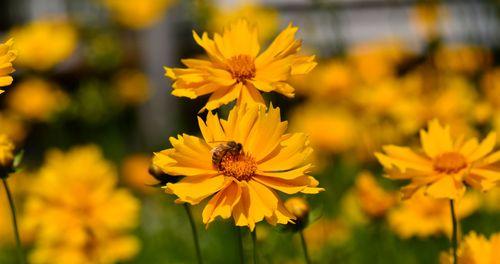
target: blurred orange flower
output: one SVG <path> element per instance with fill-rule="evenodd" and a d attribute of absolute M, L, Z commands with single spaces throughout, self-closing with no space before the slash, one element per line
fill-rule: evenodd
<path fill-rule="evenodd" d="M 55 20 L 47 19 L 45 20 L 39 20 L 31 22 L 23 26 L 15 28 L 10 32 L 10 36 L 15 39 L 15 46 L 19 53 L 17 63 L 21 66 L 27 67 L 41 71 L 50 69 L 66 59 L 73 53 L 77 45 L 77 33 L 75 28 L 69 22 L 62 20 Z"/>
<path fill-rule="evenodd" d="M 69 97 L 60 89 L 56 85 L 45 80 L 33 77 L 24 80 L 15 86 L 14 88 L 7 98 L 7 103 L 11 111 L 18 114 L 22 117 L 28 120 L 43 121 L 48 121 L 55 113 L 64 109 L 69 104 Z"/>
<path fill-rule="evenodd" d="M 157 184 L 157 181 L 147 172 L 151 164 L 151 157 L 147 155 L 141 154 L 134 154 L 126 157 L 123 161 L 121 170 L 124 178 L 125 183 L 137 190 L 143 193 L 152 193 L 155 189 L 149 185 Z"/>
<path fill-rule="evenodd" d="M 376 181 L 373 175 L 370 172 L 366 171 L 359 174 L 357 178 L 355 183 L 356 189 L 355 189 L 361 208 L 368 216 L 376 218 L 384 216 L 388 210 L 392 208 L 397 203 L 397 198 L 395 194 L 384 190 Z"/>

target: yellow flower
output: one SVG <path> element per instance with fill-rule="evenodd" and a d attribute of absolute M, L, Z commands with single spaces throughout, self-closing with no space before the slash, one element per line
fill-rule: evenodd
<path fill-rule="evenodd" d="M 310 210 L 309 205 L 305 199 L 300 197 L 294 197 L 287 199 L 284 204 L 286 209 L 291 213 L 293 214 L 296 219 L 300 219 L 304 220 L 308 215 Z"/>
<path fill-rule="evenodd" d="M 101 0 L 105 6 L 109 9 L 114 19 L 121 24 L 132 29 L 139 29 L 148 27 L 159 21 L 164 16 L 166 11 L 175 1 L 173 0 L 105 0 Z"/>
<path fill-rule="evenodd" d="M 403 238 L 409 238 L 415 236 L 423 238 L 433 235 L 443 234 L 450 235 L 452 230 L 452 224 L 450 218 L 450 214 L 449 201 L 445 199 L 435 199 L 427 196 L 422 189 L 415 193 L 411 199 L 403 201 L 401 205 L 388 214 L 388 221 L 391 228 L 397 235 Z M 473 194 L 469 194 L 457 201 L 456 213 L 458 218 L 461 219 L 471 215 L 479 206 L 479 197 Z"/>
<path fill-rule="evenodd" d="M 42 71 L 50 69 L 66 59 L 72 54 L 76 47 L 77 43 L 77 33 L 74 27 L 67 22 L 56 20 L 38 20 L 12 30 L 10 34 L 16 41 L 15 45 L 19 52 L 18 60 L 17 61 L 19 65 Z"/>
<path fill-rule="evenodd" d="M 0 167 L 1 169 L 10 168 L 14 159 L 14 152 L 15 146 L 11 140 L 4 134 L 0 134 Z M 5 175 L 0 175 L 0 176 L 4 176 Z"/>
<path fill-rule="evenodd" d="M 216 114 L 208 113 L 206 122 L 199 118 L 199 124 L 203 139 L 185 134 L 169 138 L 173 148 L 167 149 L 155 154 L 153 162 L 167 174 L 181 176 L 186 176 L 177 183 L 168 183 L 165 188 L 166 192 L 178 196 L 177 202 L 195 204 L 213 195 L 203 211 L 203 222 L 207 225 L 219 216 L 225 219 L 233 216 L 236 226 L 248 226 L 252 231 L 256 223 L 265 219 L 271 224 L 286 224 L 294 219 L 293 215 L 286 210 L 275 190 L 288 194 L 303 193 L 317 193 L 323 189 L 317 188 L 318 182 L 312 177 L 307 175 L 312 165 L 303 163 L 312 151 L 304 134 L 284 134 L 288 123 L 280 121 L 279 108 L 270 107 L 268 111 L 262 106 L 242 106 L 231 109 L 227 120 L 220 120 Z"/>
<path fill-rule="evenodd" d="M 114 89 L 118 99 L 122 104 L 129 105 L 138 105 L 145 102 L 149 98 L 150 86 L 148 79 L 146 75 L 140 71 L 136 70 L 123 70 L 115 76 L 114 81 Z"/>
<path fill-rule="evenodd" d="M 485 97 L 498 109 L 500 109 L 500 96 L 497 95 L 500 94 L 500 67 L 497 67 L 485 73 L 481 81 L 482 90 L 483 90 L 486 96 Z"/>
<path fill-rule="evenodd" d="M 359 76 L 364 82 L 372 84 L 384 79 L 395 75 L 396 71 L 396 67 L 403 59 L 407 57 L 408 52 L 400 42 L 396 40 L 384 40 L 384 41 L 359 44 L 350 48 L 348 56 L 349 60 L 355 68 Z"/>
<path fill-rule="evenodd" d="M 246 3 L 225 9 L 218 7 L 216 7 L 208 23 L 208 28 L 212 31 L 222 31 L 226 25 L 239 19 L 243 18 L 258 26 L 259 30 L 259 36 L 265 41 L 269 40 L 276 32 L 278 28 L 278 13 L 276 10 L 258 5 Z"/>
<path fill-rule="evenodd" d="M 449 126 L 442 127 L 436 119 L 429 123 L 428 131 L 421 130 L 420 138 L 424 153 L 421 155 L 414 152 L 409 148 L 390 145 L 383 147 L 386 154 L 375 153 L 376 157 L 388 172 L 387 176 L 392 179 L 408 179 L 412 182 L 402 189 L 405 198 L 410 198 L 417 189 L 425 189 L 425 193 L 435 198 L 457 199 L 463 195 L 466 189 L 466 185 L 479 190 L 485 191 L 494 187 L 496 182 L 500 180 L 500 173 L 491 166 L 500 160 L 500 151 L 489 154 L 494 148 L 496 141 L 496 134 L 492 132 L 480 144 L 476 138 L 464 141 L 462 137 L 453 140 Z"/>
<path fill-rule="evenodd" d="M 140 154 L 134 154 L 127 157 L 123 160 L 121 171 L 124 178 L 125 183 L 131 187 L 143 193 L 152 193 L 155 189 L 149 185 L 155 185 L 158 182 L 147 172 L 151 164 L 151 159 L 148 155 Z"/>
<path fill-rule="evenodd" d="M 297 86 L 297 93 L 304 94 L 322 100 L 328 99 L 335 100 L 342 100 L 349 96 L 356 84 L 354 73 L 351 67 L 346 62 L 339 60 L 331 60 L 320 64 Z"/>
<path fill-rule="evenodd" d="M 377 182 L 371 173 L 367 171 L 360 173 L 356 179 L 355 185 L 356 187 L 355 189 L 361 208 L 367 215 L 375 218 L 384 216 L 388 210 L 392 208 L 396 203 L 396 197 L 394 194 L 384 190 Z"/>
<path fill-rule="evenodd" d="M 22 119 L 18 116 L 14 114 L 7 111 L 3 111 L 5 112 L 0 112 L 0 133 L 6 134 L 7 136 L 15 142 L 18 143 L 22 142 L 26 136 L 28 131 L 26 126 Z"/>
<path fill-rule="evenodd" d="M 293 131 L 304 131 L 309 137 L 312 146 L 319 151 L 338 153 L 344 152 L 352 148 L 355 142 L 356 138 L 357 125 L 354 118 L 349 111 L 327 105 L 315 103 L 311 103 L 298 108 L 292 113 L 291 122 Z"/>
<path fill-rule="evenodd" d="M 434 60 L 439 70 L 457 72 L 467 74 L 472 74 L 491 65 L 493 59 L 490 51 L 479 46 L 475 46 L 463 44 L 453 44 L 444 46 L 437 50 Z"/>
<path fill-rule="evenodd" d="M 308 228 L 304 230 L 304 234 L 307 242 L 308 247 L 312 252 L 316 253 L 320 251 L 325 248 L 325 245 L 333 244 L 334 245 L 339 245 L 343 244 L 350 239 L 352 232 L 350 228 L 343 220 L 337 219 L 329 219 L 324 217 L 311 224 Z"/>
<path fill-rule="evenodd" d="M 29 257 L 31 263 L 81 264 L 88 263 L 114 263 L 132 258 L 139 250 L 139 240 L 128 232 L 138 225 L 139 202 L 127 190 L 117 188 L 117 176 L 113 166 L 108 161 L 104 160 L 99 149 L 94 146 L 86 146 L 73 149 L 66 153 L 56 150 L 48 153 L 45 163 L 32 180 L 31 185 L 25 205 L 25 210 L 21 223 L 26 232 L 34 237 L 34 248 Z"/>
<path fill-rule="evenodd" d="M 438 23 L 444 12 L 443 13 L 442 7 L 436 2 L 422 2 L 416 4 L 413 8 L 411 16 L 411 20 L 416 28 L 422 35 L 428 39 L 433 39 L 438 36 L 439 30 L 439 25 Z"/>
<path fill-rule="evenodd" d="M 500 233 L 492 234 L 489 240 L 482 235 L 478 235 L 473 231 L 466 236 L 460 244 L 460 247 L 458 251 L 458 264 L 500 264 Z M 451 263 L 451 255 L 445 251 L 441 256 L 440 263 L 445 264 Z"/>
<path fill-rule="evenodd" d="M 61 90 L 53 84 L 42 79 L 34 78 L 29 78 L 16 85 L 7 99 L 7 102 L 10 109 L 24 118 L 29 120 L 46 121 L 50 119 L 53 114 L 64 109 L 68 104 L 68 96 Z"/>
<path fill-rule="evenodd" d="M 265 51 L 259 54 L 260 48 L 258 40 L 257 28 L 251 25 L 245 20 L 241 19 L 229 25 L 222 35 L 216 33 L 211 40 L 206 32 L 201 37 L 193 31 L 194 40 L 209 54 L 209 60 L 191 59 L 182 60 L 183 64 L 189 68 L 171 68 L 165 67 L 166 76 L 174 80 L 172 95 L 194 99 L 202 95 L 211 94 L 204 109 L 212 110 L 236 100 L 240 104 L 265 104 L 259 91 L 266 92 L 274 91 L 289 97 L 294 97 L 294 88 L 286 82 L 292 75 L 305 74 L 315 68 L 314 56 L 297 55 L 301 47 L 301 41 L 294 38 L 298 28 L 291 25 L 281 32 Z"/>
<path fill-rule="evenodd" d="M 15 59 L 16 59 L 17 55 L 17 50 L 13 49 L 13 40 L 11 39 L 4 43 L 0 43 L 0 87 L 8 86 L 12 83 L 13 79 L 9 74 L 13 73 L 15 71 L 12 64 Z M 4 92 L 4 91 L 0 89 L 0 94 Z"/>

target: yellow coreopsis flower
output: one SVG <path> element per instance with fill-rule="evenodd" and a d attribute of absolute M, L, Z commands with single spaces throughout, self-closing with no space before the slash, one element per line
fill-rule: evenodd
<path fill-rule="evenodd" d="M 458 251 L 458 264 L 500 264 L 500 233 L 496 233 L 491 235 L 490 239 L 488 239 L 482 235 L 476 233 L 472 230 L 463 240 Z M 447 264 L 451 263 L 451 255 L 446 252 L 441 255 L 440 260 L 440 264 Z"/>
<path fill-rule="evenodd" d="M 291 25 L 281 32 L 265 51 L 259 54 L 260 48 L 258 40 L 257 28 L 251 25 L 246 20 L 242 19 L 229 25 L 221 36 L 217 32 L 211 40 L 205 31 L 201 37 L 193 31 L 194 40 L 208 53 L 209 60 L 191 59 L 183 59 L 183 64 L 188 68 L 171 68 L 165 67 L 166 76 L 174 80 L 172 95 L 182 97 L 187 97 L 193 99 L 203 95 L 211 94 L 204 109 L 212 110 L 236 100 L 240 104 L 265 104 L 259 91 L 266 92 L 274 91 L 289 97 L 294 97 L 294 88 L 286 81 L 293 75 L 305 74 L 312 70 L 316 65 L 314 56 L 297 55 L 301 48 L 301 41 L 294 38 L 298 28 Z"/>
<path fill-rule="evenodd" d="M 46 70 L 50 69 L 66 59 L 71 55 L 76 48 L 77 44 L 77 33 L 75 28 L 68 22 L 61 20 L 37 20 L 21 27 L 15 28 L 9 34 L 16 40 L 15 47 L 19 50 L 19 55 L 17 61 L 19 65 L 31 68 L 37 70 Z"/>
<path fill-rule="evenodd" d="M 237 226 L 248 226 L 252 231 L 256 223 L 265 219 L 272 224 L 285 224 L 293 220 L 294 216 L 286 210 L 275 190 L 288 194 L 303 193 L 317 193 L 323 189 L 315 187 L 319 184 L 313 177 L 307 175 L 312 164 L 303 165 L 312 150 L 308 145 L 307 135 L 297 133 L 285 134 L 287 123 L 280 120 L 279 108 L 269 107 L 268 111 L 259 106 L 242 106 L 231 109 L 227 120 L 220 120 L 216 114 L 209 113 L 205 122 L 199 117 L 199 125 L 204 139 L 184 134 L 169 139 L 173 147 L 155 154 L 153 162 L 166 173 L 175 176 L 186 176 L 177 183 L 169 183 L 165 186 L 166 192 L 178 196 L 177 202 L 196 204 L 208 197 L 212 197 L 203 211 L 203 222 L 207 225 L 219 216 L 226 219 L 232 215 Z"/>
<path fill-rule="evenodd" d="M 423 238 L 429 236 L 442 234 L 451 235 L 452 231 L 452 223 L 450 220 L 450 214 L 449 201 L 444 199 L 436 199 L 426 196 L 424 190 L 420 190 L 415 193 L 413 197 L 407 200 L 403 201 L 399 207 L 389 212 L 388 217 L 388 223 L 392 230 L 399 236 L 403 238 L 409 238 L 415 236 Z M 462 219 L 472 214 L 479 207 L 480 201 L 478 196 L 471 193 L 466 195 L 461 199 L 457 201 L 456 215 L 458 219 Z"/>
<path fill-rule="evenodd" d="M 164 15 L 166 11 L 175 1 L 173 0 L 101 0 L 105 6 L 109 9 L 114 19 L 118 22 L 127 27 L 134 29 L 139 29 L 147 27 L 159 21 Z"/>
<path fill-rule="evenodd" d="M 21 224 L 27 235 L 34 238 L 34 248 L 29 257 L 31 263 L 55 264 L 114 263 L 132 258 L 138 252 L 139 242 L 136 237 L 128 233 L 138 225 L 139 201 L 131 195 L 128 190 L 117 188 L 117 176 L 113 166 L 103 158 L 99 148 L 92 146 L 87 146 L 73 149 L 66 153 L 57 150 L 48 153 L 46 162 L 32 180 L 25 205 L 25 210 Z"/>
<path fill-rule="evenodd" d="M 49 120 L 53 114 L 65 108 L 68 104 L 69 99 L 67 95 L 54 84 L 42 79 L 34 78 L 28 78 L 16 85 L 7 99 L 7 102 L 10 109 L 24 118 L 28 120 L 45 121 Z"/>
<path fill-rule="evenodd" d="M 442 127 L 437 120 L 429 121 L 428 131 L 421 130 L 420 137 L 424 155 L 417 154 L 409 148 L 390 145 L 382 147 L 386 154 L 374 153 L 387 172 L 387 176 L 392 179 L 408 179 L 412 182 L 402 189 L 404 197 L 409 199 L 417 189 L 424 189 L 427 194 L 435 198 L 457 199 L 463 195 L 467 186 L 483 191 L 491 189 L 500 179 L 500 171 L 492 166 L 500 161 L 500 151 L 489 154 L 493 151 L 496 141 L 496 134 L 493 132 L 488 135 L 485 140 L 479 143 L 475 138 L 465 141 L 461 137 L 456 139 L 452 138 L 449 126 Z"/>
<path fill-rule="evenodd" d="M 0 43 L 0 87 L 8 86 L 12 83 L 13 79 L 9 74 L 13 73 L 15 71 L 12 64 L 15 59 L 16 59 L 17 55 L 17 50 L 13 49 L 13 40 L 11 39 L 4 43 Z M 0 94 L 4 92 L 4 91 L 0 89 Z"/>

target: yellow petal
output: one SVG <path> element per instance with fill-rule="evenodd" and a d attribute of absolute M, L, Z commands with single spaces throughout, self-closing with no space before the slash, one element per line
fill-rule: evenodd
<path fill-rule="evenodd" d="M 452 176 L 443 176 L 442 178 L 429 186 L 426 190 L 426 194 L 434 198 L 440 198 L 453 199 L 455 200 L 461 198 L 465 192 L 465 186 L 460 182 L 455 181 Z"/>
<path fill-rule="evenodd" d="M 226 182 L 224 176 L 219 175 L 217 176 L 195 177 L 186 177 L 177 183 L 168 183 L 165 188 L 167 193 L 174 194 L 179 197 L 179 202 L 186 202 L 192 204 L 196 204 L 200 202 L 207 197 L 217 192 L 223 188 Z"/>

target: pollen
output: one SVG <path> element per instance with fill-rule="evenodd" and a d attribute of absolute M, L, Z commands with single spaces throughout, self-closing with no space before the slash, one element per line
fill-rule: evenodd
<path fill-rule="evenodd" d="M 462 154 L 455 152 L 447 152 L 437 156 L 434 160 L 434 170 L 441 173 L 450 174 L 456 173 L 467 167 L 467 163 L 465 158 Z"/>
<path fill-rule="evenodd" d="M 252 57 L 248 55 L 238 55 L 234 56 L 227 60 L 227 66 L 233 78 L 242 83 L 249 79 L 254 78 L 256 73 L 256 69 L 254 61 Z"/>
<path fill-rule="evenodd" d="M 257 165 L 255 161 L 251 156 L 244 154 L 238 155 L 226 155 L 222 160 L 220 165 L 220 170 L 224 175 L 229 177 L 233 177 L 241 181 L 249 181 L 254 175 L 257 168 Z"/>

